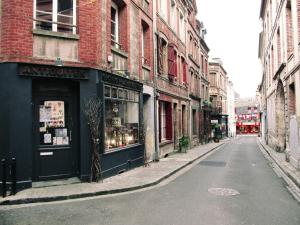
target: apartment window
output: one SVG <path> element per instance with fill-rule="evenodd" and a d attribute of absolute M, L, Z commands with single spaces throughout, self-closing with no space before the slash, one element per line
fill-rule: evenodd
<path fill-rule="evenodd" d="M 158 74 L 166 76 L 168 73 L 168 45 L 166 41 L 162 38 L 158 38 L 158 44 L 157 48 L 158 56 L 157 54 L 158 66 Z"/>
<path fill-rule="evenodd" d="M 182 57 L 181 56 L 181 61 L 182 75 L 182 80 L 185 85 L 187 82 L 187 66 L 184 58 Z"/>
<path fill-rule="evenodd" d="M 162 17 L 167 21 L 167 11 L 168 7 L 167 2 L 169 1 L 165 0 L 159 0 L 159 12 Z"/>
<path fill-rule="evenodd" d="M 294 115 L 295 114 L 296 106 L 295 91 L 295 87 L 294 83 L 290 85 L 289 86 L 289 109 L 290 115 Z"/>
<path fill-rule="evenodd" d="M 294 46 L 293 45 L 293 34 L 292 17 L 291 3 L 292 2 L 288 1 L 286 7 L 286 25 L 287 33 L 286 31 L 287 39 L 287 57 L 289 58 L 291 55 L 293 51 Z"/>
<path fill-rule="evenodd" d="M 150 65 L 150 52 L 149 48 L 150 40 L 150 36 L 149 25 L 144 21 L 142 21 L 142 35 L 141 39 L 142 57 L 142 64 L 145 65 Z"/>
<path fill-rule="evenodd" d="M 176 5 L 175 0 L 171 0 L 170 15 L 170 19 L 171 27 L 176 33 L 176 19 L 177 21 L 176 12 Z"/>
<path fill-rule="evenodd" d="M 118 9 L 117 5 L 113 2 L 111 2 L 111 44 L 118 48 L 119 48 L 119 34 L 118 30 L 119 26 Z"/>
<path fill-rule="evenodd" d="M 159 104 L 159 141 L 162 142 L 168 140 L 172 140 L 172 114 L 171 103 L 163 101 L 160 101 Z"/>
<path fill-rule="evenodd" d="M 34 29 L 38 29 L 51 31 L 56 32 L 71 33 L 76 34 L 76 0 L 34 0 Z"/>
<path fill-rule="evenodd" d="M 277 34 L 277 57 L 278 67 L 280 66 L 281 62 L 281 41 L 280 34 L 280 30 L 278 27 Z"/>
<path fill-rule="evenodd" d="M 176 50 L 175 50 L 173 45 L 169 45 L 168 48 L 168 73 L 169 77 L 171 76 L 173 78 L 177 77 L 177 54 Z"/>
<path fill-rule="evenodd" d="M 185 29 L 184 16 L 182 12 L 180 10 L 179 13 L 180 14 L 179 21 L 179 34 L 180 38 L 184 43 L 185 41 Z"/>
<path fill-rule="evenodd" d="M 204 76 L 204 57 L 201 53 L 201 71 Z"/>

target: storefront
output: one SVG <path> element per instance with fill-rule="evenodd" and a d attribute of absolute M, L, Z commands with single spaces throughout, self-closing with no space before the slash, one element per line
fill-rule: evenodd
<path fill-rule="evenodd" d="M 103 96 L 103 123 L 102 132 L 100 153 L 102 153 L 102 168 L 103 176 L 107 177 L 141 165 L 143 164 L 144 156 L 144 146 L 142 134 L 143 108 L 143 96 L 142 91 L 143 87 L 141 83 L 118 76 L 111 76 L 111 74 L 105 73 L 100 73 L 99 76 L 101 81 L 98 85 L 99 96 Z"/>
<path fill-rule="evenodd" d="M 103 104 L 102 113 L 100 144 L 101 162 L 103 176 L 107 177 L 137 166 L 142 165 L 144 146 L 141 142 L 142 100 L 142 85 L 138 82 L 97 70 L 85 68 L 71 67 L 61 67 L 45 65 L 18 63 L 1 63 L 0 68 L 0 100 L 2 104 L 0 111 L 0 143 L 1 147 L 0 159 L 7 159 L 7 177 L 10 182 L 9 169 L 11 159 L 16 158 L 17 166 L 16 170 L 17 182 L 17 189 L 32 187 L 32 182 L 77 177 L 83 181 L 88 181 L 90 174 L 90 148 L 91 144 L 90 133 L 84 113 L 83 104 L 90 98 L 97 95 Z M 0 180 L 2 177 L 2 171 L 0 171 Z"/>
<path fill-rule="evenodd" d="M 260 131 L 260 122 L 237 122 L 237 134 L 258 134 Z"/>

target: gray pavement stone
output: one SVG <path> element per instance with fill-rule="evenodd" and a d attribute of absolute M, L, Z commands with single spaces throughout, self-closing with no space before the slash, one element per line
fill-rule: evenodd
<path fill-rule="evenodd" d="M 168 157 L 162 159 L 158 162 L 152 162 L 146 167 L 139 167 L 118 175 L 106 179 L 102 182 L 96 183 L 78 183 L 58 186 L 54 186 L 38 188 L 32 188 L 21 191 L 15 195 L 4 198 L 0 197 L 0 205 L 8 205 L 29 203 L 44 202 L 56 201 L 79 198 L 123 192 L 135 190 L 156 185 L 180 170 L 227 142 L 229 140 L 225 140 L 218 143 L 210 143 L 205 145 L 201 145 L 187 151 L 187 153 L 180 153 L 172 154 Z"/>
<path fill-rule="evenodd" d="M 285 155 L 286 154 L 277 152 L 266 144 L 261 138 L 258 139 L 261 145 L 265 150 L 268 154 L 275 162 L 281 169 L 295 184 L 299 189 L 300 187 L 300 171 L 295 168 L 295 167 L 285 160 Z"/>

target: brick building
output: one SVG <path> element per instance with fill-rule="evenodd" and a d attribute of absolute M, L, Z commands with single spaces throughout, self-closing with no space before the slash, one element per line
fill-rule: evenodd
<path fill-rule="evenodd" d="M 227 101 L 227 88 L 228 80 L 227 73 L 223 66 L 223 62 L 218 58 L 213 58 L 209 63 L 209 78 L 210 86 L 209 91 L 210 101 L 212 104 L 211 121 L 214 132 L 220 132 L 221 136 L 223 137 L 228 135 L 228 124 Z"/>
<path fill-rule="evenodd" d="M 300 148 L 299 143 L 300 111 L 300 78 L 299 69 L 300 61 L 299 54 L 300 28 L 300 0 L 261 0 L 260 20 L 262 20 L 263 30 L 260 34 L 259 51 L 259 57 L 263 68 L 262 81 L 259 87 L 262 107 L 262 117 L 264 124 L 262 125 L 264 133 L 263 136 L 268 144 L 279 152 L 283 152 L 288 160 L 296 167 L 300 168 Z"/>
<path fill-rule="evenodd" d="M 152 1 L 142 0 L 77 0 L 34 0 L 30 1 L 0 0 L 0 100 L 2 104 L 0 111 L 0 143 L 1 147 L 0 158 L 6 158 L 9 162 L 12 157 L 17 159 L 17 188 L 31 187 L 32 182 L 70 177 L 77 177 L 82 180 L 88 180 L 90 172 L 90 136 L 84 113 L 84 103 L 93 96 L 98 96 L 102 103 L 99 141 L 103 176 L 106 177 L 143 164 L 144 154 L 144 139 L 146 143 L 149 159 L 154 154 L 150 144 L 154 142 L 153 112 L 144 120 L 142 115 L 154 109 L 150 105 L 154 103 L 153 82 L 153 8 Z M 143 126 L 148 131 L 145 138 Z"/>
<path fill-rule="evenodd" d="M 158 101 L 157 100 L 158 110 L 158 135 L 160 155 L 165 155 L 173 151 L 178 147 L 179 139 L 183 136 L 189 136 L 189 107 L 188 84 L 187 43 L 187 22 L 189 5 L 192 1 L 170 0 L 163 1 L 157 0 L 156 11 L 156 17 L 154 20 L 155 25 L 156 41 L 157 60 L 156 69 L 157 76 L 156 80 Z"/>

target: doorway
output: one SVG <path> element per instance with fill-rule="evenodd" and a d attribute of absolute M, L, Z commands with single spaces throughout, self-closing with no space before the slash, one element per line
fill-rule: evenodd
<path fill-rule="evenodd" d="M 71 81 L 69 85 L 68 82 L 50 81 L 45 82 L 35 81 L 33 85 L 34 115 L 34 139 L 33 158 L 34 166 L 33 177 L 35 181 L 59 179 L 72 177 L 78 175 L 79 171 L 78 160 L 79 162 L 78 139 L 79 135 L 78 122 L 78 100 L 77 91 L 78 89 L 76 83 Z"/>

